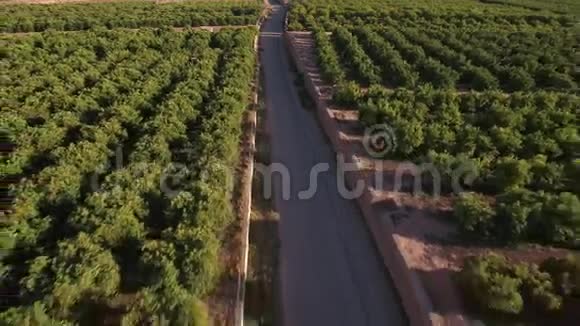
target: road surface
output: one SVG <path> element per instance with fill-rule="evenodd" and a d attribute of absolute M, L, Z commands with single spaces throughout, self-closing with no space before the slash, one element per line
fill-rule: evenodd
<path fill-rule="evenodd" d="M 261 61 L 264 74 L 265 97 L 268 113 L 268 126 L 271 136 L 271 158 L 273 163 L 282 163 L 290 171 L 291 195 L 289 200 L 282 199 L 281 182 L 275 183 L 274 196 L 276 208 L 280 214 L 280 269 L 282 320 L 284 326 L 328 326 L 399 325 L 406 324 L 406 318 L 401 309 L 398 296 L 367 230 L 360 212 L 354 201 L 344 199 L 339 195 L 334 167 L 336 159 L 319 126 L 313 113 L 302 108 L 295 87 L 282 37 L 285 8 L 274 5 L 272 17 L 264 24 L 261 35 L 262 56 Z M 304 200 L 297 199 L 297 193 L 308 188 L 311 167 L 324 161 L 331 165 L 331 170 L 318 176 L 318 190 L 312 199 Z"/>

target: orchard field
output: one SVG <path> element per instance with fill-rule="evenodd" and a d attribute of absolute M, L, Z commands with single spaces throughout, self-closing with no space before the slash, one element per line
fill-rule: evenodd
<path fill-rule="evenodd" d="M 109 28 L 169 27 L 215 26 L 236 25 L 254 25 L 260 16 L 262 8 L 257 1 L 248 0 L 228 1 L 216 1 L 192 0 L 159 4 L 148 1 L 141 1 L 95 2 L 41 5 L 43 4 L 27 5 L 12 4 L 0 5 L 0 32 L 38 32 L 48 30 L 60 30 L 64 31 L 85 30 L 98 27 Z"/>
<path fill-rule="evenodd" d="M 491 9 L 468 10 L 460 6 L 451 6 L 446 11 L 424 8 L 419 5 L 414 9 L 395 9 L 387 5 L 375 8 L 371 5 L 382 1 L 369 1 L 369 9 L 315 5 L 316 1 L 294 6 L 289 29 L 311 29 L 316 32 L 320 49 L 323 53 L 321 65 L 329 80 L 337 83 L 345 78 L 355 80 L 363 85 L 380 84 L 393 88 L 399 87 L 412 88 L 428 84 L 438 88 L 482 91 L 499 89 L 507 92 L 540 90 L 569 91 L 577 92 L 580 73 L 575 68 L 578 59 L 574 44 L 578 44 L 576 31 L 573 27 L 576 17 L 548 13 L 542 14 L 500 7 Z M 333 32 L 332 36 L 319 35 L 324 31 Z M 471 1 L 458 1 L 467 4 Z"/>
<path fill-rule="evenodd" d="M 11 153 L 3 156 L 0 169 L 3 180 L 12 182 L 0 220 L 2 228 L 2 302 L 1 323 L 10 325 L 39 324 L 110 324 L 139 325 L 165 322 L 178 325 L 205 325 L 208 313 L 201 301 L 214 287 L 221 272 L 219 256 L 224 229 L 232 222 L 231 192 L 232 174 L 238 158 L 242 115 L 250 103 L 256 60 L 253 44 L 257 31 L 253 26 L 216 32 L 164 29 L 95 29 L 74 33 L 53 31 L 23 35 L 2 34 L 1 124 L 3 137 L 9 141 Z M 118 3 L 51 6 L 0 7 L 2 11 L 2 31 L 30 31 L 21 28 L 24 21 L 35 30 L 56 29 L 83 29 L 94 27 L 188 26 L 195 23 L 179 20 L 190 13 L 210 20 L 209 24 L 221 24 L 222 13 L 226 24 L 255 24 L 257 5 L 239 7 L 215 3 L 201 5 L 200 10 L 188 3 L 163 5 L 164 17 L 141 13 L 134 8 L 153 4 Z"/>
<path fill-rule="evenodd" d="M 580 160 L 580 99 L 579 95 L 580 75 L 577 50 L 580 43 L 577 25 L 579 4 L 573 1 L 552 2 L 535 0 L 509 1 L 409 1 L 388 0 L 344 1 L 315 0 L 294 2 L 287 27 L 291 30 L 307 30 L 312 31 L 322 77 L 334 87 L 334 106 L 358 110 L 359 123 L 365 128 L 388 123 L 396 137 L 396 147 L 382 159 L 432 164 L 442 176 L 441 189 L 454 203 L 453 220 L 465 244 L 510 247 L 528 243 L 578 250 L 580 246 Z M 535 265 L 511 266 L 500 257 L 467 260 L 461 284 L 481 307 L 496 314 L 518 314 L 525 310 L 555 311 L 580 294 L 580 259 L 548 261 L 539 268 Z M 452 184 L 455 170 L 467 168 L 477 174 L 472 183 L 462 185 L 466 192 L 453 194 Z M 433 179 L 427 178 L 426 186 L 433 185 Z"/>

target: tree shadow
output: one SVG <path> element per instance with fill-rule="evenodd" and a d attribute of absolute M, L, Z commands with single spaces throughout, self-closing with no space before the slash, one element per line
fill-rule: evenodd
<path fill-rule="evenodd" d="M 145 227 L 148 231 L 148 237 L 151 239 L 159 239 L 162 231 L 168 227 L 173 226 L 178 222 L 176 221 L 173 223 L 167 219 L 167 215 L 166 213 L 169 206 L 169 200 L 162 192 L 155 190 L 143 194 L 143 198 L 147 205 L 148 213 L 144 220 Z"/>
<path fill-rule="evenodd" d="M 249 316 L 265 321 L 265 325 L 273 325 L 275 316 L 277 315 L 278 307 L 278 252 L 279 248 L 278 231 L 278 219 L 253 219 L 250 223 L 250 235 L 249 262 L 247 279 L 246 283 L 245 310 Z"/>

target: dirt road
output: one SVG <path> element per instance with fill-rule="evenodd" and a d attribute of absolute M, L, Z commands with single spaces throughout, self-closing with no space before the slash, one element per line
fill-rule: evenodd
<path fill-rule="evenodd" d="M 335 168 L 336 159 L 325 139 L 313 113 L 302 108 L 295 87 L 282 37 L 285 8 L 275 5 L 271 19 L 265 23 L 261 34 L 262 56 L 262 68 L 264 72 L 265 93 L 271 142 L 272 163 L 282 163 L 290 172 L 291 192 L 288 200 L 282 198 L 280 178 L 275 180 L 274 202 L 280 214 L 280 269 L 283 322 L 284 326 L 326 326 L 401 325 L 406 323 L 396 292 L 372 242 L 355 201 L 343 199 L 338 192 Z M 311 168 L 318 163 L 330 163 L 330 171 L 318 175 L 318 190 L 312 199 L 299 200 L 297 193 L 308 188 Z"/>

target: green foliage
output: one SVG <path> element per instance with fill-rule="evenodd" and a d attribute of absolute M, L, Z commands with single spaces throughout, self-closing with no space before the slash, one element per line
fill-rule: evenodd
<path fill-rule="evenodd" d="M 505 241 L 510 242 L 515 242 L 523 240 L 527 238 L 528 226 L 528 220 L 532 214 L 538 214 L 538 211 L 541 207 L 541 203 L 536 202 L 534 194 L 526 190 L 519 189 L 515 189 L 502 194 L 497 197 L 496 210 L 497 216 L 495 229 L 497 229 L 499 237 Z"/>
<path fill-rule="evenodd" d="M 398 0 L 366 0 L 361 3 L 345 0 L 335 4 L 325 0 L 293 2 L 289 16 L 289 25 L 292 30 L 300 29 L 332 31 L 335 42 L 334 52 L 341 54 L 337 67 L 336 57 L 320 56 L 321 66 L 332 66 L 338 71 L 342 67 L 351 72 L 350 77 L 363 84 L 380 82 L 389 87 L 415 88 L 423 84 L 430 84 L 437 88 L 465 88 L 481 91 L 501 88 L 509 92 L 545 89 L 564 91 L 578 91 L 578 76 L 574 69 L 575 56 L 570 44 L 578 44 L 572 29 L 573 17 L 512 7 L 484 5 L 481 9 L 473 9 L 480 5 L 466 0 L 434 4 L 424 1 L 405 2 Z M 330 52 L 326 49 L 320 52 Z"/>
<path fill-rule="evenodd" d="M 406 62 L 403 59 L 396 49 L 382 38 L 370 28 L 356 29 L 357 36 L 359 35 L 365 49 L 376 63 L 381 65 L 381 69 L 383 74 L 383 82 L 389 84 L 394 87 L 406 87 L 410 88 L 415 86 L 419 77 L 417 73 L 413 71 L 411 66 Z"/>
<path fill-rule="evenodd" d="M 218 33 L 164 30 L 114 31 L 105 30 L 74 33 L 49 33 L 9 39 L 7 59 L 8 75 L 5 105 L 7 126 L 18 136 L 15 150 L 1 169 L 23 173 L 24 178 L 13 186 L 14 203 L 4 229 L 14 240 L 3 266 L 2 287 L 17 293 L 26 306 L 9 308 L 1 318 L 20 324 L 63 324 L 85 321 L 97 308 L 100 314 L 116 308 L 120 292 L 129 290 L 132 294 L 126 302 L 128 312 L 120 316 L 128 326 L 151 323 L 185 325 L 209 325 L 208 313 L 198 299 L 212 290 L 221 273 L 219 254 L 223 232 L 232 220 L 230 177 L 237 162 L 242 115 L 248 104 L 255 70 L 254 28 L 223 29 Z"/>
<path fill-rule="evenodd" d="M 0 323 L 4 325 L 12 325 L 35 326 L 68 326 L 73 324 L 65 321 L 54 319 L 47 315 L 45 306 L 41 303 L 37 302 L 32 305 L 33 306 L 25 307 L 12 308 L 0 313 Z"/>
<path fill-rule="evenodd" d="M 529 265 L 522 265 L 513 267 L 513 272 L 517 278 L 522 280 L 522 285 L 521 289 L 522 295 L 525 298 L 526 304 L 546 312 L 551 312 L 559 310 L 562 304 L 562 297 L 558 295 L 555 291 L 550 274 L 540 271 L 537 265 L 533 264 Z"/>
<path fill-rule="evenodd" d="M 48 30 L 63 30 L 67 31 L 86 30 L 98 27 L 115 28 L 161 27 L 166 26 L 182 27 L 216 25 L 250 25 L 255 24 L 260 14 L 261 7 L 254 1 L 240 2 L 201 2 L 195 1 L 193 2 L 167 3 L 159 4 L 148 2 L 85 3 L 81 4 L 58 4 L 50 6 L 8 5 L 1 7 L 0 16 L 3 23 L 0 27 L 0 32 L 38 32 Z"/>
<path fill-rule="evenodd" d="M 574 95 L 544 92 L 532 93 L 515 93 L 510 96 L 497 92 L 459 94 L 452 91 L 435 90 L 429 87 L 423 87 L 416 91 L 402 90 L 392 91 L 376 86 L 358 97 L 359 119 L 366 126 L 387 123 L 397 135 L 397 144 L 395 156 L 417 162 L 434 164 L 441 176 L 443 192 L 457 191 L 457 185 L 470 191 L 482 192 L 489 197 L 493 212 L 491 219 L 485 215 L 459 220 L 470 226 L 462 228 L 469 237 L 506 242 L 530 241 L 576 247 L 578 242 L 576 203 L 578 199 L 578 187 L 576 183 L 578 169 L 575 161 L 570 158 L 575 156 L 578 129 L 572 117 L 578 106 L 578 97 Z M 462 173 L 466 171 L 476 178 L 463 184 Z M 524 192 L 526 196 L 513 196 L 518 191 Z M 498 196 L 494 206 L 493 196 Z"/>
<path fill-rule="evenodd" d="M 381 74 L 380 70 L 372 61 L 358 42 L 357 38 L 346 29 L 342 28 L 337 28 L 333 34 L 333 40 L 338 53 L 343 60 L 343 62 L 348 62 L 347 67 L 353 77 L 362 84 L 375 84 L 381 82 Z"/>
<path fill-rule="evenodd" d="M 510 91 L 523 91 L 531 89 L 535 83 L 533 78 L 522 68 L 510 68 L 503 71 L 502 80 L 506 89 Z"/>
<path fill-rule="evenodd" d="M 580 258 L 577 256 L 570 255 L 564 258 L 550 258 L 544 261 L 540 266 L 540 270 L 541 270 L 550 274 L 554 282 L 555 287 L 558 293 L 563 296 L 580 296 Z"/>
<path fill-rule="evenodd" d="M 471 193 L 463 193 L 456 201 L 454 207 L 454 214 L 464 235 L 471 238 L 485 240 L 493 240 L 511 243 L 522 241 L 556 244 L 571 247 L 576 247 L 580 245 L 578 241 L 580 234 L 580 201 L 577 195 L 565 192 L 554 195 L 541 192 L 535 193 L 518 187 L 498 195 L 495 205 L 490 204 L 478 195 Z"/>
<path fill-rule="evenodd" d="M 475 257 L 470 257 L 465 260 L 463 268 L 458 276 L 459 283 L 468 296 L 474 300 L 480 307 L 498 312 L 516 314 L 521 312 L 524 306 L 524 301 L 518 290 L 522 284 L 521 280 L 510 275 L 510 267 L 502 256 L 489 255 L 483 258 Z"/>
<path fill-rule="evenodd" d="M 569 184 L 569 188 L 574 190 L 572 191 L 577 194 L 580 193 L 580 184 L 575 180 L 580 180 L 580 159 L 574 159 L 576 160 L 571 160 L 565 167 L 565 174 L 567 178 L 567 180 Z"/>
<path fill-rule="evenodd" d="M 555 2 L 546 1 L 542 0 L 482 0 L 482 2 L 489 3 L 498 3 L 505 4 L 510 6 L 533 9 L 536 10 L 548 10 L 559 13 L 573 13 L 580 16 L 580 5 L 576 1 L 572 0 L 562 0 Z"/>
<path fill-rule="evenodd" d="M 472 89 L 481 91 L 486 90 L 490 90 L 499 88 L 499 83 L 496 77 L 488 70 L 484 68 L 480 67 L 468 67 L 464 73 L 464 77 L 466 81 L 471 87 Z"/>
<path fill-rule="evenodd" d="M 140 325 L 146 320 L 153 320 L 160 323 L 164 321 L 170 324 L 189 325 L 193 326 L 209 324 L 207 313 L 201 303 L 191 294 L 180 285 L 179 278 L 179 271 L 174 263 L 176 256 L 176 250 L 172 244 L 164 241 L 148 241 L 143 248 L 143 254 L 141 258 L 142 270 L 147 276 L 146 282 L 150 285 L 139 293 L 137 299 L 131 308 L 128 314 L 123 317 L 123 325 Z"/>
<path fill-rule="evenodd" d="M 544 238 L 546 242 L 561 243 L 568 244 L 572 246 L 576 246 L 580 245 L 580 199 L 572 193 L 562 192 L 557 195 L 549 196 L 544 203 L 542 214 L 542 220 L 537 223 L 541 226 L 538 230 L 539 235 Z"/>
<path fill-rule="evenodd" d="M 485 239 L 492 235 L 494 224 L 493 225 L 494 209 L 485 199 L 474 193 L 463 193 L 454 204 L 454 216 L 457 220 L 463 232 L 465 232 L 468 236 L 472 236 L 476 238 Z"/>
<path fill-rule="evenodd" d="M 565 89 L 577 89 L 578 85 L 569 74 L 562 73 L 557 71 L 555 66 L 546 66 L 541 68 L 536 71 L 535 79 L 539 85 L 546 88 Z"/>
<path fill-rule="evenodd" d="M 543 155 L 538 155 L 531 160 L 530 172 L 531 172 L 533 176 L 530 184 L 530 188 L 535 189 L 544 189 L 550 191 L 557 191 L 565 188 L 565 177 L 564 166 L 561 164 L 553 162 L 548 162 L 547 157 Z"/>
<path fill-rule="evenodd" d="M 430 58 L 424 60 L 419 62 L 417 67 L 419 72 L 424 79 L 433 85 L 438 88 L 454 88 L 457 80 L 459 79 L 459 74 L 451 69 L 450 69 L 434 59 Z"/>
<path fill-rule="evenodd" d="M 52 263 L 52 270 L 55 276 L 52 293 L 49 300 L 58 316 L 67 317 L 70 309 L 84 296 L 88 294 L 93 298 L 109 298 L 117 293 L 120 280 L 120 270 L 111 252 L 92 242 L 89 235 L 82 233 L 75 239 L 59 243 L 58 253 Z"/>
<path fill-rule="evenodd" d="M 314 37 L 316 44 L 318 59 L 324 78 L 333 83 L 340 83 L 345 77 L 345 73 L 339 63 L 339 57 L 332 45 L 331 40 L 324 30 L 319 29 L 314 31 Z"/>
<path fill-rule="evenodd" d="M 527 185 L 531 181 L 530 166 L 527 161 L 511 158 L 503 158 L 498 160 L 494 173 L 493 180 L 495 186 L 498 187 L 498 193 L 506 190 L 519 188 Z"/>
<path fill-rule="evenodd" d="M 347 83 L 342 83 L 338 85 L 336 89 L 334 94 L 333 99 L 337 104 L 345 106 L 349 106 L 356 105 L 360 99 L 362 95 L 361 89 L 357 83 L 351 82 L 345 82 Z"/>
<path fill-rule="evenodd" d="M 534 309 L 549 312 L 560 310 L 564 298 L 556 291 L 552 274 L 543 271 L 534 264 L 516 264 L 508 261 L 502 256 L 491 254 L 478 257 L 473 256 L 465 259 L 464 265 L 458 276 L 458 281 L 465 294 L 481 308 L 497 313 L 520 314 L 524 309 Z M 554 266 L 554 261 L 547 261 L 543 264 Z"/>
<path fill-rule="evenodd" d="M 147 289 L 138 294 L 138 300 L 123 317 L 121 324 L 125 326 L 137 326 L 146 323 L 151 323 L 154 325 L 167 325 L 206 326 L 210 325 L 207 309 L 199 300 L 189 295 L 181 289 L 174 292 L 169 292 L 162 294 L 156 293 Z"/>

